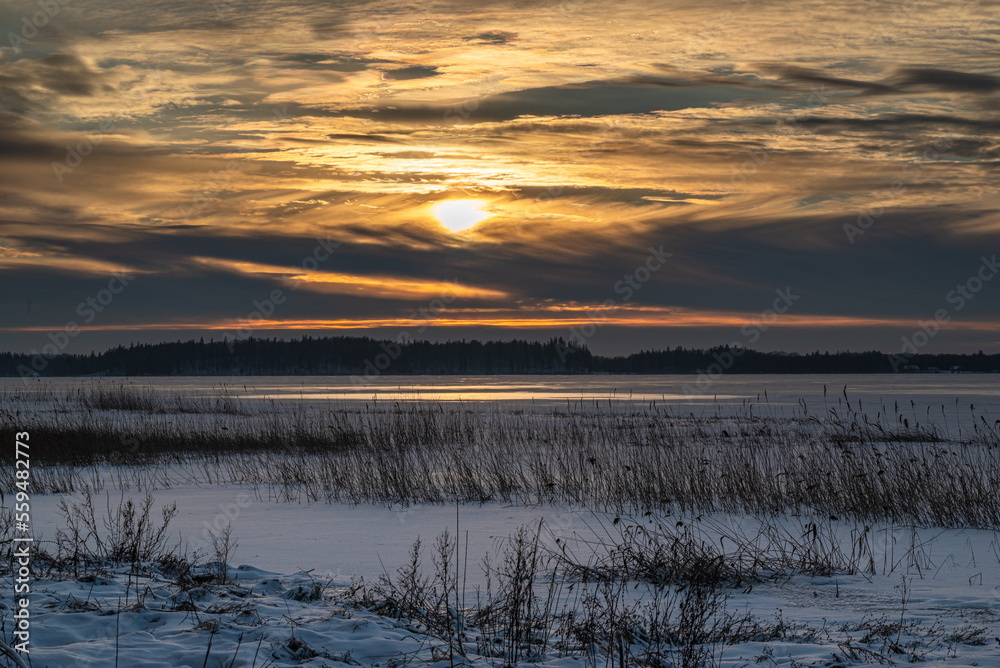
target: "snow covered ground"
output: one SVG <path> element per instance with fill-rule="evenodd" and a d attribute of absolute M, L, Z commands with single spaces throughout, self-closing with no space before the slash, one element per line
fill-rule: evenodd
<path fill-rule="evenodd" d="M 311 574 L 281 575 L 242 565 L 230 571 L 235 584 L 181 590 L 155 578 L 102 577 L 36 583 L 32 666 L 105 666 L 118 665 L 150 668 L 268 666 L 402 665 L 406 663 L 449 665 L 444 647 L 407 621 L 383 616 L 340 600 L 340 588 Z M 906 650 L 885 652 L 885 643 L 920 644 L 916 656 L 957 666 L 997 666 L 997 602 L 987 588 L 971 586 L 955 577 L 915 580 L 907 610 L 900 612 L 899 595 L 888 582 L 868 582 L 862 578 L 839 578 L 839 597 L 835 597 L 835 582 L 799 577 L 779 584 L 756 586 L 751 594 L 736 593 L 727 603 L 730 610 L 750 609 L 772 625 L 761 633 L 762 639 L 724 648 L 718 665 L 861 665 L 872 662 L 865 649 L 905 664 L 912 659 Z M 588 664 L 587 657 L 553 651 L 538 663 L 551 666 Z M 878 636 L 879 625 L 897 621 L 900 614 L 907 624 L 900 635 Z M 496 664 L 498 660 L 469 653 L 458 662 L 479 665 Z"/>
<path fill-rule="evenodd" d="M 194 486 L 157 491 L 157 504 L 176 500 L 179 513 L 170 526 L 191 545 L 210 526 L 231 522 L 238 544 L 230 561 L 244 565 L 228 570 L 234 584 L 180 588 L 166 574 L 129 575 L 129 566 L 96 576 L 41 580 L 33 584 L 32 666 L 111 666 L 117 653 L 122 666 L 269 666 L 400 665 L 407 662 L 449 664 L 444 643 L 429 636 L 416 623 L 379 614 L 349 600 L 345 591 L 359 575 L 369 582 L 404 565 L 410 546 L 418 536 L 427 544 L 445 529 L 468 539 L 467 596 L 485 585 L 478 562 L 486 553 L 498 555 L 506 538 L 522 525 L 536 526 L 543 518 L 550 546 L 553 535 L 584 551 L 587 544 L 608 539 L 615 517 L 575 507 L 487 505 L 386 507 L 266 502 L 241 489 Z M 739 643 L 714 648 L 718 665 L 861 665 L 891 660 L 906 662 L 918 658 L 960 666 L 998 665 L 1000 626 L 1000 541 L 993 531 L 891 528 L 872 527 L 869 558 L 876 573 L 820 576 L 785 574 L 726 590 L 725 610 L 749 629 Z M 705 537 L 754 534 L 759 522 L 746 518 L 716 516 L 679 519 L 696 524 Z M 47 496 L 36 505 L 36 538 L 50 540 L 59 524 L 56 496 Z M 585 653 L 550 650 L 539 662 L 548 665 L 594 663 Z M 474 654 L 475 628 L 469 628 L 466 663 L 498 666 L 501 659 Z M 794 536 L 809 531 L 810 518 L 782 518 L 778 523 Z M 828 524 L 848 545 L 860 527 L 847 521 Z M 11 582 L 3 585 L 5 634 L 9 639 Z M 109 493 L 97 506 L 110 502 L 114 508 L 120 500 Z M 665 519 L 640 516 L 638 523 Z"/>

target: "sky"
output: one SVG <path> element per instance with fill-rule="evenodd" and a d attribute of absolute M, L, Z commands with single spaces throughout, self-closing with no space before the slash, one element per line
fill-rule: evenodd
<path fill-rule="evenodd" d="M 32 0 L 0 7 L 0 351 L 88 352 L 131 342 L 336 334 L 444 339 L 568 338 L 606 355 L 679 346 L 745 345 L 760 350 L 881 350 L 887 352 L 1000 352 L 1000 198 L 997 188 L 1000 159 L 1000 16 L 990 2 L 712 0 L 647 2 L 413 2 Z"/>

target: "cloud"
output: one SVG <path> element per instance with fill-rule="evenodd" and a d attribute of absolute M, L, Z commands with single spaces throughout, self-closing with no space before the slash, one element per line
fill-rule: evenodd
<path fill-rule="evenodd" d="M 72 98 L 90 97 L 115 90 L 116 75 L 99 71 L 76 55 L 67 53 L 56 53 L 36 59 L 25 58 L 11 61 L 0 60 L 0 117 L 5 117 L 7 124 L 18 122 L 41 112 L 50 112 L 60 96 Z"/>
<path fill-rule="evenodd" d="M 844 129 L 864 130 L 868 129 L 887 130 L 897 130 L 901 132 L 910 132 L 918 128 L 946 127 L 961 131 L 980 133 L 991 133 L 1000 131 L 1000 121 L 988 118 L 979 119 L 956 115 L 908 113 L 888 113 L 868 117 L 822 116 L 803 115 L 795 119 L 798 124 L 814 126 L 829 126 Z"/>
<path fill-rule="evenodd" d="M 367 143 L 404 143 L 396 138 L 374 133 L 368 134 L 342 133 L 332 133 L 326 135 L 327 139 Z"/>
<path fill-rule="evenodd" d="M 0 84 L 16 89 L 40 87 L 59 94 L 74 96 L 92 96 L 100 89 L 107 91 L 113 90 L 112 86 L 102 83 L 108 76 L 92 68 L 76 55 L 67 53 L 55 53 L 36 60 L 15 61 L 5 68 L 0 76 Z"/>
<path fill-rule="evenodd" d="M 658 64 L 658 69 L 670 72 L 674 77 L 634 76 L 629 80 L 666 87 L 723 85 L 731 85 L 764 90 L 808 90 L 796 84 L 828 86 L 833 89 L 853 90 L 866 95 L 906 95 L 936 93 L 977 93 L 988 94 L 1000 90 L 1000 78 L 994 75 L 928 67 L 904 66 L 893 66 L 878 80 L 868 80 L 834 74 L 839 68 L 821 69 L 788 63 L 756 63 L 749 65 L 748 71 L 725 74 L 683 71 L 667 64 Z M 757 73 L 775 78 L 760 78 Z"/>
<path fill-rule="evenodd" d="M 896 90 L 921 89 L 936 91 L 978 93 L 991 93 L 1000 91 L 1000 77 L 991 75 L 936 68 L 898 67 L 894 73 L 895 86 Z"/>
<path fill-rule="evenodd" d="M 801 318 L 870 330 L 872 318 L 898 323 L 930 316 L 940 299 L 1000 237 L 994 177 L 1000 152 L 996 70 L 979 36 L 1000 29 L 1000 19 L 954 5 L 922 8 L 920 22 L 895 22 L 888 8 L 872 7 L 862 15 L 844 1 L 790 9 L 779 2 L 737 7 L 727 0 L 690 4 L 571 3 L 527 9 L 513 2 L 407 6 L 388 2 L 222 3 L 218 9 L 188 0 L 151 12 L 98 0 L 14 54 L 5 49 L 0 64 L 0 235 L 7 234 L 0 269 L 16 326 L 58 322 L 116 266 L 143 268 L 141 279 L 107 314 L 106 327 L 225 322 L 245 316 L 253 302 L 295 274 L 297 287 L 274 327 L 322 323 L 345 327 L 397 323 L 453 277 L 469 289 L 454 315 L 466 327 L 564 327 L 557 320 L 615 296 L 614 286 L 660 244 L 675 254 L 621 312 L 632 330 L 716 314 L 745 314 L 766 306 L 775 287 L 802 289 Z M 481 198 L 491 217 L 460 235 L 445 230 L 428 212 L 434 201 Z M 294 273 L 319 238 L 337 239 L 342 249 L 316 272 Z M 866 210 L 881 211 L 870 228 L 851 245 L 843 230 Z M 52 170 L 79 145 L 90 152 L 60 182 Z M 990 319 L 990 301 L 970 304 L 980 321 Z M 29 318 L 20 300 L 28 295 L 35 305 Z M 723 315 L 703 327 L 728 327 Z M 897 179 L 906 187 L 886 196 Z"/>
<path fill-rule="evenodd" d="M 595 117 L 610 115 L 637 114 L 707 107 L 753 98 L 773 97 L 775 93 L 760 91 L 753 92 L 734 86 L 673 86 L 666 88 L 655 85 L 622 83 L 614 81 L 589 81 L 570 85 L 549 86 L 488 95 L 482 98 L 435 105 L 399 105 L 369 108 L 345 108 L 339 111 L 341 115 L 395 122 L 450 124 L 462 122 L 504 121 L 527 117 L 554 116 Z"/>
<path fill-rule="evenodd" d="M 408 80 L 421 79 L 439 76 L 441 73 L 437 66 L 419 65 L 414 65 L 406 67 L 382 70 L 383 78 L 387 80 Z"/>
<path fill-rule="evenodd" d="M 805 83 L 813 85 L 818 84 L 839 88 L 857 89 L 870 94 L 880 93 L 884 94 L 894 92 L 893 86 L 879 82 L 866 81 L 850 78 L 835 76 L 823 71 L 795 65 L 770 63 L 757 66 L 758 71 L 776 76 L 784 82 Z"/>
<path fill-rule="evenodd" d="M 505 31 L 494 30 L 484 32 L 464 38 L 465 40 L 496 45 L 507 44 L 517 39 L 517 33 Z"/>
<path fill-rule="evenodd" d="M 373 299 L 407 299 L 424 300 L 447 296 L 449 300 L 454 298 L 495 300 L 508 298 L 507 293 L 453 282 L 428 280 L 396 275 L 348 274 L 334 271 L 308 270 L 241 261 L 232 261 L 209 257 L 195 257 L 191 260 L 196 263 L 244 275 L 270 278 L 281 282 L 292 290 L 302 289 L 327 294 L 353 295 Z"/>

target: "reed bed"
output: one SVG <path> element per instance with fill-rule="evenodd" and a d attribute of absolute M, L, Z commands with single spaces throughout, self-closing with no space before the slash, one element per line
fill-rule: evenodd
<path fill-rule="evenodd" d="M 607 400 L 569 401 L 564 406 L 488 403 L 274 401 L 242 398 L 231 388 L 220 388 L 216 396 L 193 398 L 120 384 L 96 383 L 59 392 L 47 388 L 4 394 L 0 420 L 6 430 L 31 431 L 35 493 L 98 489 L 112 476 L 116 487 L 149 489 L 184 481 L 208 484 L 249 484 L 271 499 L 361 503 L 517 502 L 522 503 L 571 502 L 612 511 L 672 510 L 682 513 L 804 514 L 949 527 L 1000 528 L 1000 423 L 969 406 L 963 422 L 952 414 L 962 407 L 941 407 L 945 428 L 931 425 L 931 408 L 919 412 L 915 405 L 866 408 L 845 393 L 815 412 L 803 400 L 792 414 L 784 414 L 765 403 L 747 402 L 736 408 L 712 405 L 698 415 L 654 402 L 638 405 Z"/>

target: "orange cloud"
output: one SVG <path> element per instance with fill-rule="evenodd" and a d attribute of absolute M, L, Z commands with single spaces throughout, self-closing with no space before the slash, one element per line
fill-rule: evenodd
<path fill-rule="evenodd" d="M 555 305 L 537 309 L 515 310 L 493 309 L 452 309 L 438 317 L 408 317 L 309 319 L 270 319 L 254 320 L 252 324 L 255 330 L 344 330 L 390 328 L 405 328 L 419 326 L 460 327 L 472 326 L 523 329 L 567 328 L 592 323 L 631 327 L 737 327 L 765 324 L 770 328 L 916 327 L 914 321 L 906 318 L 879 318 L 835 315 L 783 314 L 772 322 L 763 321 L 760 314 L 722 311 L 697 310 L 669 307 L 622 307 L 615 310 L 601 310 L 601 306 Z M 182 330 L 233 330 L 247 325 L 246 319 L 229 318 L 220 320 L 88 326 L 83 329 L 98 331 Z M 973 331 L 1000 331 L 1000 323 L 987 321 L 952 321 L 941 325 L 942 329 Z M 51 331 L 51 327 L 27 327 L 23 328 L 0 328 L 0 331 Z"/>
<path fill-rule="evenodd" d="M 291 268 L 260 263 L 224 260 L 216 258 L 196 257 L 195 262 L 222 268 L 244 275 L 272 277 L 278 276 L 298 288 L 316 292 L 360 296 L 385 299 L 431 299 L 443 297 L 473 299 L 499 299 L 510 298 L 507 293 L 492 289 L 461 285 L 456 282 L 414 279 L 389 276 L 371 276 Z"/>

